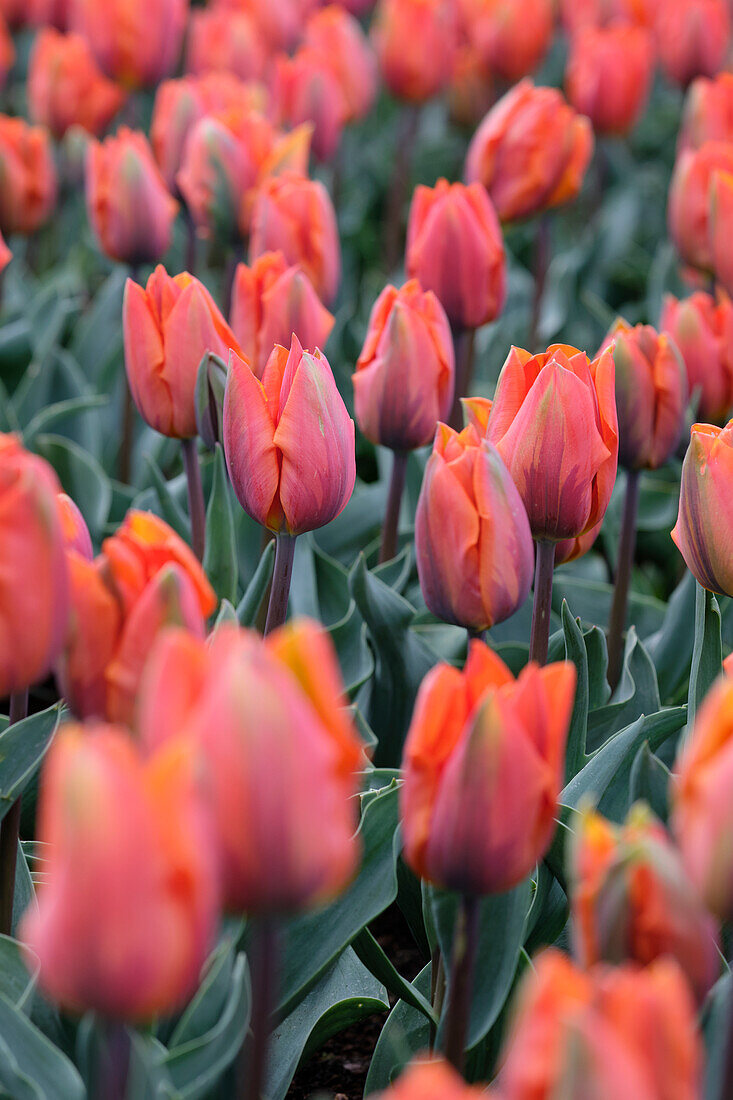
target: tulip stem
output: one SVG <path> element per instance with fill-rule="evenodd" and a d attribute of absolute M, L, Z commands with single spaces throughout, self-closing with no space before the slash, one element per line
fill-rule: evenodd
<path fill-rule="evenodd" d="M 402 218 L 408 187 L 412 158 L 420 121 L 420 108 L 416 105 L 409 105 L 403 109 L 398 144 L 394 161 L 394 169 L 387 198 L 383 255 L 385 256 L 387 271 L 392 271 L 398 264 L 402 250 Z"/>
<path fill-rule="evenodd" d="M 205 548 L 205 507 L 196 437 L 181 440 L 184 467 L 187 481 L 189 512 L 191 524 L 191 541 L 194 552 L 199 561 L 203 560 Z"/>
<path fill-rule="evenodd" d="M 190 274 L 195 276 L 196 272 L 197 258 L 197 238 L 195 222 L 188 206 L 184 203 L 184 215 L 186 230 L 185 270 Z"/>
<path fill-rule="evenodd" d="M 733 989 L 731 989 L 729 998 L 728 1011 L 728 1035 L 727 1044 L 724 1057 L 725 1059 L 722 1086 L 719 1096 L 719 1100 L 729 1100 L 733 1093 Z"/>
<path fill-rule="evenodd" d="M 274 918 L 264 916 L 253 920 L 249 954 L 252 991 L 251 1039 L 245 1039 L 240 1054 L 238 1070 L 238 1094 L 243 1096 L 245 1100 L 260 1100 L 265 1082 L 267 1067 L 267 1059 L 273 1012 L 276 1004 L 278 967 L 278 930 Z"/>
<path fill-rule="evenodd" d="M 287 616 L 288 601 L 291 583 L 295 548 L 296 537 L 282 533 L 276 536 L 276 554 L 265 631 L 265 636 L 283 624 Z"/>
<path fill-rule="evenodd" d="M 12 805 L 0 824 L 0 934 L 11 935 L 12 929 L 13 909 L 21 811 L 21 798 L 19 797 Z M 28 717 L 28 689 L 10 695 L 9 726 Z"/>
<path fill-rule="evenodd" d="M 623 638 L 636 539 L 636 530 L 639 490 L 639 471 L 632 470 L 627 473 L 625 502 L 620 536 L 614 594 L 611 608 L 607 641 L 608 647 L 608 683 L 614 691 L 621 677 L 623 654 Z"/>
<path fill-rule="evenodd" d="M 110 1020 L 103 1029 L 104 1039 L 100 1060 L 96 1068 L 93 1096 L 96 1100 L 126 1100 L 130 1064 L 131 1044 L 130 1034 L 124 1024 Z"/>
<path fill-rule="evenodd" d="M 118 480 L 126 486 L 130 483 L 134 435 L 135 409 L 126 369 L 123 373 L 122 417 L 121 428 L 121 439 L 118 457 Z M 129 275 L 132 282 L 139 283 L 140 277 L 138 265 L 134 264 L 130 267 Z"/>
<path fill-rule="evenodd" d="M 458 910 L 454 932 L 445 1033 L 445 1057 L 459 1072 L 463 1071 L 466 1036 L 468 1026 L 479 928 L 479 898 L 473 895 L 463 895 Z"/>
<path fill-rule="evenodd" d="M 547 660 L 548 651 L 552 592 L 555 555 L 555 543 L 545 540 L 536 540 L 536 554 L 533 611 L 529 655 L 529 660 L 544 666 Z"/>
<path fill-rule="evenodd" d="M 535 239 L 533 260 L 534 289 L 528 349 L 533 353 L 539 350 L 538 345 L 542 303 L 550 260 L 551 246 L 550 219 L 544 214 L 540 219 Z"/>
<path fill-rule="evenodd" d="M 459 431 L 463 428 L 463 412 L 461 399 L 468 396 L 472 385 L 474 363 L 475 341 L 476 329 L 454 329 L 453 334 L 455 353 L 455 384 L 453 405 L 450 417 L 450 425 L 454 430 Z"/>
<path fill-rule="evenodd" d="M 393 559 L 396 555 L 398 547 L 398 530 L 401 505 L 405 484 L 408 456 L 408 452 L 394 451 L 391 477 L 379 558 L 379 564 Z"/>

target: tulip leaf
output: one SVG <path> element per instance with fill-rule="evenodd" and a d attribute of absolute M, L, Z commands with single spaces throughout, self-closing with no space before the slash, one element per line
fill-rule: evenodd
<path fill-rule="evenodd" d="M 565 658 L 573 662 L 577 671 L 577 683 L 574 706 L 567 740 L 565 774 L 566 783 L 579 772 L 586 762 L 586 742 L 589 706 L 589 679 L 588 656 L 579 621 L 572 617 L 566 601 L 562 603 L 562 620 L 565 639 Z"/>
<path fill-rule="evenodd" d="M 700 705 L 715 680 L 722 672 L 721 616 L 718 601 L 715 595 L 696 583 L 695 621 L 694 644 L 691 666 L 688 703 L 688 722 L 691 729 Z"/>
<path fill-rule="evenodd" d="M 0 819 L 2 819 L 23 791 L 37 770 L 50 744 L 58 725 L 62 704 L 55 704 L 49 708 L 6 727 L 0 734 Z"/>
<path fill-rule="evenodd" d="M 5 935 L 0 935 L 0 993 L 19 1008 L 26 1009 L 31 999 L 39 967 L 38 960 L 15 939 Z M 28 970 L 28 961 L 34 960 L 33 973 Z"/>
<path fill-rule="evenodd" d="M 222 939 L 207 961 L 201 983 L 195 995 L 179 1019 L 167 1043 L 168 1048 L 172 1050 L 196 1040 L 215 1027 L 223 1012 L 227 1002 L 237 956 L 236 951 L 236 935 L 229 935 Z M 238 923 L 237 932 L 242 926 Z"/>
<path fill-rule="evenodd" d="M 216 444 L 213 479 L 206 515 L 206 540 L 203 567 L 215 591 L 221 600 L 228 600 L 233 603 L 236 599 L 238 586 L 238 566 L 231 495 L 222 446 Z"/>
<path fill-rule="evenodd" d="M 399 974 L 368 928 L 364 928 L 351 943 L 358 958 L 377 979 L 382 982 L 391 994 L 402 999 L 422 1013 L 437 1026 L 438 1020 L 428 1000 L 408 981 Z"/>
<path fill-rule="evenodd" d="M 101 538 L 109 513 L 112 495 L 109 481 L 101 466 L 92 456 L 73 441 L 60 436 L 50 435 L 38 435 L 35 444 L 36 450 L 54 467 L 64 490 L 77 503 L 96 541 Z"/>
<path fill-rule="evenodd" d="M 368 681 L 373 674 L 375 666 L 373 655 L 367 641 L 367 629 L 357 609 L 356 604 L 352 601 L 346 616 L 328 630 L 338 655 L 346 694 L 349 698 L 353 698 L 358 690 Z M 374 738 L 374 749 L 378 741 L 372 730 Z"/>
<path fill-rule="evenodd" d="M 85 1100 L 87 1094 L 81 1077 L 71 1061 L 57 1048 L 48 1039 L 4 993 L 0 992 L 0 1086 L 14 1100 Z"/>
<path fill-rule="evenodd" d="M 655 666 L 661 695 L 664 700 L 670 700 L 689 672 L 694 644 L 694 632 L 690 631 L 689 624 L 694 620 L 696 592 L 696 581 L 687 570 L 683 579 L 671 595 L 663 623 L 658 631 L 647 639 L 646 646 Z"/>
<path fill-rule="evenodd" d="M 576 576 L 563 570 L 556 572 L 553 588 L 553 607 L 559 611 L 563 599 L 566 599 L 574 615 L 587 623 L 608 622 L 613 595 L 613 585 Z M 660 629 L 663 622 L 666 609 L 664 603 L 648 595 L 631 590 L 629 597 L 627 621 L 634 624 L 640 637 L 644 638 Z"/>
<path fill-rule="evenodd" d="M 364 1089 L 364 1096 L 386 1089 L 416 1054 L 427 1049 L 430 1041 L 430 1026 L 424 1014 L 400 999 L 392 1010 L 381 1032 L 370 1064 Z M 425 998 L 429 997 L 431 981 L 431 964 L 427 964 L 414 980 L 413 985 Z"/>
<path fill-rule="evenodd" d="M 614 694 L 612 702 L 591 712 L 588 721 L 587 752 L 595 751 L 616 732 L 625 728 L 642 714 L 653 714 L 660 710 L 661 704 L 654 666 L 644 645 L 638 637 L 632 626 L 627 633 L 621 680 Z"/>
<path fill-rule="evenodd" d="M 640 800 L 647 802 L 655 814 L 661 821 L 666 822 L 669 809 L 668 801 L 671 778 L 669 770 L 650 749 L 648 742 L 644 742 L 635 756 L 630 775 L 629 806 Z"/>
<path fill-rule="evenodd" d="M 275 555 L 275 540 L 271 539 L 264 548 L 256 569 L 236 610 L 237 618 L 241 626 L 254 627 L 258 614 L 272 577 Z"/>
<path fill-rule="evenodd" d="M 190 543 L 191 535 L 189 518 L 181 505 L 176 499 L 171 489 L 171 483 L 166 481 L 158 465 L 151 456 L 145 454 L 145 459 L 159 505 L 162 518 L 169 524 L 184 541 Z M 142 502 L 138 505 L 136 500 L 136 506 L 141 506 Z"/>
<path fill-rule="evenodd" d="M 79 396 L 54 403 L 40 410 L 26 426 L 23 432 L 24 445 L 29 448 L 33 447 L 36 436 L 58 422 L 79 413 L 103 407 L 109 403 L 108 395 L 84 394 Z"/>
<path fill-rule="evenodd" d="M 90 308 L 84 313 L 75 327 L 69 347 L 71 352 L 88 378 L 92 379 L 104 366 L 104 357 L 113 354 L 117 359 L 121 349 L 121 325 L 123 296 L 127 273 L 124 267 L 117 264 L 95 296 Z M 104 333 L 104 339 L 100 341 L 100 333 Z"/>
<path fill-rule="evenodd" d="M 733 1009 L 733 975 L 728 971 L 716 983 L 707 998 L 703 1024 L 703 1033 L 707 1055 L 703 1096 L 705 1100 L 725 1100 L 724 1087 L 730 1030 L 730 1014 Z"/>

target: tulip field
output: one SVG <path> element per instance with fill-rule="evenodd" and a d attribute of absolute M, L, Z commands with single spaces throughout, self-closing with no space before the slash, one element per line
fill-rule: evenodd
<path fill-rule="evenodd" d="M 733 1100 L 733 262 L 733 1 L 696 0 L 0 0 L 0 1100 L 24 1100 L 606 1100 Z"/>

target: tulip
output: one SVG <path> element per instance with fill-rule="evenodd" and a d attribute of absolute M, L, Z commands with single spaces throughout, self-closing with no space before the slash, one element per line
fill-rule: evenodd
<path fill-rule="evenodd" d="M 589 27 L 604 27 L 617 22 L 630 23 L 653 30 L 658 7 L 663 0 L 560 0 L 560 13 L 563 25 L 571 37 Z"/>
<path fill-rule="evenodd" d="M 321 161 L 327 161 L 334 155 L 339 145 L 343 128 L 347 118 L 347 106 L 340 83 L 327 58 L 311 47 L 302 46 L 292 58 L 282 55 L 276 60 L 273 84 L 273 98 L 279 120 L 290 127 L 308 123 L 313 124 L 312 146 L 315 156 Z"/>
<path fill-rule="evenodd" d="M 78 125 L 94 136 L 101 134 L 123 105 L 126 97 L 124 91 L 101 73 L 85 39 L 75 34 L 63 35 L 49 27 L 41 30 L 35 40 L 29 63 L 28 88 L 29 111 L 33 120 L 46 126 L 56 138 L 62 138 L 70 127 Z"/>
<path fill-rule="evenodd" d="M 669 232 L 680 255 L 684 262 L 709 273 L 713 270 L 715 237 L 718 231 L 711 210 L 712 185 L 716 175 L 733 173 L 733 147 L 723 142 L 708 142 L 696 150 L 687 150 L 678 155 L 670 187 L 668 205 Z"/>
<path fill-rule="evenodd" d="M 662 68 L 670 79 L 683 86 L 687 86 L 697 76 L 714 76 L 723 65 L 730 40 L 731 30 L 730 16 L 726 0 L 663 0 L 656 15 L 655 30 L 657 49 Z"/>
<path fill-rule="evenodd" d="M 436 1054 L 415 1059 L 407 1066 L 397 1081 L 390 1088 L 379 1094 L 379 1100 L 489 1100 L 498 1100 L 494 1091 L 483 1087 L 468 1086 L 460 1075 L 451 1066 Z"/>
<path fill-rule="evenodd" d="M 690 443 L 683 463 L 678 520 L 671 534 L 688 567 L 700 585 L 711 592 L 733 595 L 733 543 L 728 534 L 729 508 L 733 483 L 733 420 L 722 429 L 710 424 L 696 424 L 692 426 Z"/>
<path fill-rule="evenodd" d="M 275 345 L 288 343 L 294 333 L 304 348 L 324 348 L 334 324 L 334 317 L 321 302 L 307 274 L 296 264 L 290 266 L 281 252 L 265 252 L 249 267 L 241 263 L 237 267 L 234 280 L 230 315 L 232 329 L 247 360 L 259 378 Z"/>
<path fill-rule="evenodd" d="M 56 201 L 57 183 L 55 167 L 48 134 L 42 127 L 31 126 L 21 119 L 0 114 L 0 231 L 6 236 L 16 233 L 30 235 L 48 220 Z"/>
<path fill-rule="evenodd" d="M 8 265 L 12 258 L 12 253 L 1 234 L 0 232 L 0 274 Z"/>
<path fill-rule="evenodd" d="M 69 550 L 73 550 L 90 562 L 93 558 L 93 550 L 91 538 L 88 528 L 81 512 L 77 505 L 67 494 L 59 492 L 56 498 L 57 506 L 65 548 Z"/>
<path fill-rule="evenodd" d="M 589 120 L 577 114 L 565 101 L 557 89 L 534 86 L 530 80 L 523 80 L 506 94 L 488 113 L 471 140 L 466 160 L 465 175 L 468 182 L 481 182 L 486 188 L 502 221 L 513 221 L 531 216 L 574 199 L 578 194 L 593 151 L 593 135 Z"/>
<path fill-rule="evenodd" d="M 600 532 L 603 520 L 584 534 L 576 538 L 565 540 L 555 543 L 555 566 L 568 563 L 578 559 L 590 550 L 594 544 Z"/>
<path fill-rule="evenodd" d="M 636 124 L 647 104 L 653 72 L 653 49 L 650 34 L 644 28 L 630 24 L 617 24 L 601 29 L 590 28 L 577 34 L 572 41 L 565 82 L 569 102 L 581 114 L 589 117 L 597 134 L 627 134 Z"/>
<path fill-rule="evenodd" d="M 252 518 L 277 534 L 275 569 L 266 626 L 266 633 L 285 622 L 296 535 L 323 526 L 338 515 L 349 501 L 355 484 L 355 429 L 336 386 L 330 367 L 323 354 L 304 352 L 297 338 L 293 336 L 290 351 L 276 344 L 259 381 L 246 363 L 235 354 L 231 356 L 223 408 L 223 443 L 230 479 L 240 504 Z"/>
<path fill-rule="evenodd" d="M 170 277 L 162 266 L 157 266 L 144 288 L 129 278 L 126 284 L 123 308 L 123 328 L 126 372 L 133 398 L 141 416 L 156 431 L 173 438 L 187 439 L 196 436 L 195 387 L 199 364 L 207 350 L 228 361 L 230 350 L 242 352 L 236 338 L 204 285 L 186 272 Z"/>
<path fill-rule="evenodd" d="M 644 804 L 633 806 L 623 827 L 617 828 L 592 810 L 578 815 L 572 834 L 571 867 L 574 946 L 581 965 L 587 968 L 602 960 L 615 964 L 631 960 L 643 965 L 665 956 L 675 959 L 690 982 L 700 1004 L 717 978 L 720 967 L 717 929 L 683 870 L 679 855 L 662 825 Z"/>
<path fill-rule="evenodd" d="M 66 726 L 52 747 L 44 771 L 40 808 L 39 840 L 44 846 L 44 884 L 39 895 L 39 906 L 28 909 L 20 934 L 40 961 L 40 985 L 49 997 L 75 1013 L 93 1010 L 115 1019 L 143 1021 L 178 1008 L 194 990 L 216 928 L 217 887 L 207 822 L 197 787 L 192 751 L 176 741 L 144 763 L 130 738 L 119 728 L 101 725 L 92 727 Z"/>
<path fill-rule="evenodd" d="M 249 257 L 251 263 L 266 251 L 281 251 L 289 264 L 299 264 L 310 279 L 317 293 L 327 306 L 331 304 L 336 296 L 341 272 L 340 246 L 335 213 L 330 197 L 322 184 L 294 171 L 286 171 L 281 175 L 266 179 L 259 190 L 252 209 Z"/>
<path fill-rule="evenodd" d="M 214 6 L 229 12 L 243 10 L 247 12 L 255 22 L 264 41 L 273 53 L 281 50 L 290 51 L 297 42 L 302 32 L 304 0 L 218 0 Z"/>
<path fill-rule="evenodd" d="M 473 130 L 494 102 L 496 97 L 490 72 L 478 52 L 469 44 L 463 43 L 457 54 L 450 86 L 447 95 L 451 120 L 460 126 Z"/>
<path fill-rule="evenodd" d="M 15 62 L 16 54 L 12 38 L 0 11 L 0 88 L 4 87 L 7 77 Z"/>
<path fill-rule="evenodd" d="M 186 55 L 186 67 L 188 72 L 198 75 L 210 72 L 228 72 L 243 80 L 259 80 L 264 77 L 268 59 L 268 52 L 252 17 L 245 11 L 239 12 L 214 9 L 192 11 L 189 24 Z"/>
<path fill-rule="evenodd" d="M 66 31 L 69 22 L 72 0 L 23 0 L 23 8 L 26 13 L 27 21 L 31 26 L 51 26 L 61 31 Z"/>
<path fill-rule="evenodd" d="M 514 0 L 469 0 L 464 4 L 468 38 L 481 55 L 489 71 L 507 82 L 514 83 L 535 70 L 541 63 L 550 45 L 554 29 L 554 14 L 552 0 L 525 0 L 520 5 Z"/>
<path fill-rule="evenodd" d="M 86 38 L 101 68 L 112 78 L 131 88 L 152 87 L 171 74 L 178 62 L 188 14 L 189 0 L 107 0 L 101 5 L 98 0 L 74 0 L 71 10 L 70 28 Z"/>
<path fill-rule="evenodd" d="M 733 293 L 733 257 L 730 250 L 729 244 L 733 223 L 733 172 L 715 172 L 711 180 L 710 203 L 710 235 L 712 254 L 712 270 L 716 279 L 729 294 Z"/>
<path fill-rule="evenodd" d="M 457 43 L 457 28 L 453 5 L 447 0 L 379 0 L 371 30 L 371 35 L 385 84 L 392 95 L 414 103 L 422 103 L 445 89 L 449 82 Z"/>
<path fill-rule="evenodd" d="M 659 330 L 668 333 L 680 351 L 686 368 L 689 392 L 696 401 L 697 413 L 702 421 L 722 423 L 733 405 L 733 304 L 727 295 L 719 294 L 717 301 L 709 294 L 697 292 L 685 299 L 679 300 L 670 295 L 665 296 L 659 324 Z"/>
<path fill-rule="evenodd" d="M 439 423 L 431 456 L 428 462 L 418 503 L 415 524 L 415 548 L 420 584 L 426 604 L 435 616 L 478 633 L 510 617 L 526 600 L 531 585 L 533 566 L 533 547 L 526 513 L 517 489 L 496 449 L 482 440 L 472 424 L 459 433 Z"/>
<path fill-rule="evenodd" d="M 701 77 L 693 81 L 687 93 L 678 139 L 678 152 L 699 148 L 708 141 L 723 142 L 733 142 L 733 74 L 724 72 L 711 79 Z"/>
<path fill-rule="evenodd" d="M 364 117 L 369 113 L 376 97 L 376 65 L 373 53 L 358 21 L 341 6 L 334 3 L 314 12 L 307 21 L 304 36 L 304 44 L 314 50 L 329 63 L 339 85 L 345 108 L 345 121 L 354 121 Z"/>

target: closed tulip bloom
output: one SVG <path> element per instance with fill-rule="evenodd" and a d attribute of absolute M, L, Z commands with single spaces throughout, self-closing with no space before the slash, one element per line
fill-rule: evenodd
<path fill-rule="evenodd" d="M 195 411 L 195 386 L 199 364 L 207 350 L 228 361 L 230 350 L 241 353 L 236 338 L 204 285 L 186 272 L 170 277 L 162 266 L 158 266 L 150 277 L 145 288 L 130 280 L 126 283 L 123 307 L 123 329 L 126 370 L 132 396 L 143 419 L 156 431 L 173 438 L 190 438 L 197 434 Z"/>
<path fill-rule="evenodd" d="M 733 476 L 733 420 L 723 428 L 707 424 L 696 424 L 692 426 L 690 443 L 683 463 L 678 520 L 671 534 L 691 573 L 704 588 L 717 593 L 733 595 L 733 541 L 728 537 Z"/>
<path fill-rule="evenodd" d="M 668 205 L 668 221 L 670 236 L 684 262 L 709 273 L 714 267 L 713 244 L 713 223 L 711 217 L 712 183 L 717 173 L 730 174 L 733 170 L 733 146 L 723 142 L 708 142 L 696 150 L 687 150 L 678 155 L 670 187 Z"/>
<path fill-rule="evenodd" d="M 289 265 L 281 252 L 265 252 L 250 266 L 239 264 L 235 273 L 230 314 L 232 329 L 246 358 L 259 378 L 275 345 L 287 345 L 294 333 L 303 347 L 310 349 L 325 347 L 335 319 L 320 300 L 308 276 L 297 264 Z"/>
<path fill-rule="evenodd" d="M 683 86 L 687 86 L 692 79 L 699 76 L 714 76 L 723 65 L 730 40 L 731 30 L 730 14 L 726 0 L 666 0 L 659 5 L 655 23 L 655 30 L 657 49 L 662 68 L 670 79 Z"/>
<path fill-rule="evenodd" d="M 93 550 L 91 538 L 87 525 L 80 510 L 71 497 L 61 491 L 56 497 L 57 505 L 65 547 L 75 551 L 90 562 L 93 558 Z"/>
<path fill-rule="evenodd" d="M 686 368 L 689 392 L 697 402 L 698 415 L 702 421 L 720 423 L 725 421 L 733 403 L 733 304 L 727 295 L 720 294 L 717 300 L 707 293 L 697 292 L 685 299 L 679 300 L 670 295 L 665 296 L 658 329 L 669 334 L 681 353 Z"/>
<path fill-rule="evenodd" d="M 557 89 L 534 86 L 530 80 L 524 80 L 508 92 L 488 113 L 476 132 L 468 149 L 465 170 L 466 182 L 479 182 L 485 186 L 502 221 L 513 221 L 531 216 L 574 199 L 580 190 L 594 147 L 592 128 L 588 119 L 576 113 Z"/>
<path fill-rule="evenodd" d="M 75 34 L 63 35 L 49 27 L 41 30 L 35 40 L 29 63 L 27 91 L 30 115 L 34 121 L 46 125 L 56 138 L 61 138 L 71 126 L 77 125 L 96 137 L 103 132 L 120 109 L 126 98 L 125 91 L 101 73 L 85 39 Z"/>
<path fill-rule="evenodd" d="M 100 66 L 107 75 L 131 88 L 152 87 L 171 74 L 179 60 L 189 7 L 189 0 L 106 0 L 103 5 L 96 0 L 74 0 L 71 11 L 70 29 L 86 38 Z"/>
<path fill-rule="evenodd" d="M 711 182 L 710 205 L 710 220 L 709 227 L 712 255 L 712 270 L 715 278 L 729 294 L 733 293 L 733 259 L 729 244 L 733 227 L 733 172 L 714 172 Z"/>
<path fill-rule="evenodd" d="M 524 0 L 520 4 L 513 0 L 464 0 L 464 18 L 467 24 L 466 31 L 469 39 L 482 56 L 489 71 L 504 80 L 513 83 L 533 72 L 541 63 L 550 45 L 554 29 L 554 13 L 552 0 Z"/>
<path fill-rule="evenodd" d="M 578 537 L 597 525 L 605 513 L 616 477 L 619 445 L 613 357 L 607 350 L 590 363 L 586 354 L 566 345 L 554 345 L 537 357 L 513 347 L 501 372 L 487 427 L 487 439 L 495 445 L 518 489 L 525 506 L 534 539 L 557 541 Z"/>
<path fill-rule="evenodd" d="M 678 151 L 699 148 L 708 141 L 723 142 L 733 142 L 733 73 L 723 72 L 711 79 L 701 77 L 693 81 L 686 96 L 678 140 Z"/>
<path fill-rule="evenodd" d="M 446 420 L 452 406 L 454 379 L 454 354 L 450 327 L 443 308 L 432 292 L 423 292 L 418 281 L 413 279 L 399 290 L 389 284 L 381 293 L 372 310 L 367 334 L 353 379 L 356 421 L 369 441 L 400 451 L 407 451 L 429 444 L 433 438 L 438 420 Z"/>
<path fill-rule="evenodd" d="M 21 118 L 0 115 L 0 231 L 6 236 L 16 233 L 30 235 L 47 221 L 55 205 L 57 190 L 57 177 L 48 132 L 42 127 L 29 125 Z"/>
<path fill-rule="evenodd" d="M 303 14 L 303 0 L 217 0 L 212 6 L 228 12 L 237 11 L 244 11 L 255 21 L 260 33 L 272 52 L 281 50 L 290 51 L 296 44 L 302 32 Z"/>
<path fill-rule="evenodd" d="M 418 1056 L 406 1067 L 396 1082 L 383 1092 L 378 1094 L 378 1100 L 488 1100 L 497 1099 L 494 1090 L 467 1085 L 454 1068 L 437 1055 Z"/>
<path fill-rule="evenodd" d="M 268 50 L 253 19 L 245 11 L 239 12 L 214 9 L 192 11 L 189 24 L 186 55 L 186 67 L 188 72 L 199 75 L 209 72 L 229 72 L 243 80 L 259 80 L 264 76 L 268 60 Z"/>
<path fill-rule="evenodd" d="M 358 866 L 359 842 L 355 835 L 357 775 L 362 756 L 358 738 L 343 708 L 343 691 L 334 650 L 319 625 L 294 623 L 283 629 L 297 634 L 295 641 L 274 633 L 267 643 L 251 632 L 228 626 L 215 632 L 207 646 L 196 646 L 178 632 L 162 638 L 147 673 L 141 708 L 141 735 L 146 745 L 164 745 L 181 733 L 196 744 L 213 816 L 226 908 L 250 913 L 291 912 L 325 903 L 344 888 Z M 177 700 L 184 685 L 194 683 L 183 708 Z M 173 710 L 160 706 L 160 699 L 172 699 Z"/>
<path fill-rule="evenodd" d="M 573 36 L 587 27 L 603 27 L 615 22 L 621 21 L 652 29 L 661 0 L 560 0 L 559 6 L 562 23 L 569 35 Z"/>
<path fill-rule="evenodd" d="M 472 425 L 458 433 L 439 423 L 431 456 L 427 465 L 417 509 L 415 537 L 418 572 L 423 596 L 429 609 L 441 619 L 479 632 L 507 619 L 525 602 L 531 585 L 534 557 L 528 522 L 522 501 L 497 451 L 481 439 Z"/>
<path fill-rule="evenodd" d="M 619 440 L 619 464 L 628 470 L 657 469 L 667 461 L 676 449 L 683 429 L 688 393 L 686 372 L 678 350 L 669 335 L 657 333 L 650 325 L 631 326 L 619 318 L 609 332 L 600 350 L 611 350 L 615 366 L 615 385 Z"/>
<path fill-rule="evenodd" d="M 231 359 L 224 400 L 223 441 L 230 478 L 240 504 L 252 518 L 276 533 L 296 535 L 325 525 L 342 511 L 350 499 L 355 484 L 355 448 L 354 425 L 339 394 L 329 364 L 321 352 L 304 352 L 294 335 L 290 350 L 276 345 L 259 381 L 248 365 L 235 354 Z"/>
<path fill-rule="evenodd" d="M 415 103 L 424 102 L 443 90 L 449 84 L 457 42 L 457 27 L 453 5 L 447 0 L 379 0 L 370 32 L 385 84 L 393 96 Z"/>
<path fill-rule="evenodd" d="M 251 263 L 266 251 L 281 251 L 289 264 L 299 264 L 308 276 L 321 299 L 329 306 L 335 299 L 341 277 L 341 251 L 335 213 L 331 199 L 322 183 L 309 179 L 295 171 L 287 171 L 280 175 L 266 179 L 258 193 L 252 210 L 249 258 Z"/>
<path fill-rule="evenodd" d="M 720 965 L 717 928 L 683 869 L 679 855 L 662 825 L 644 804 L 633 806 L 623 827 L 616 827 L 592 810 L 577 816 L 571 846 L 572 907 L 575 950 L 581 964 L 586 968 L 600 961 L 617 964 L 629 960 L 645 965 L 660 957 L 674 957 L 690 983 L 700 1004 L 719 975 Z"/>
<path fill-rule="evenodd" d="M 69 615 L 69 583 L 62 528 L 56 498 L 60 487 L 54 471 L 46 461 L 26 451 L 13 435 L 0 435 L 0 597 L 0 697 L 25 689 L 48 675 L 63 645 Z"/>
<path fill-rule="evenodd" d="M 307 46 L 301 46 L 294 56 L 280 55 L 276 60 L 273 84 L 273 97 L 278 119 L 291 127 L 310 122 L 313 126 L 312 147 L 315 155 L 321 162 L 330 159 L 338 147 L 348 111 L 341 84 L 327 59 L 319 51 Z"/>
<path fill-rule="evenodd" d="M 478 185 L 449 184 L 446 179 L 439 179 L 434 188 L 418 186 L 412 198 L 407 231 L 406 265 L 409 276 L 418 280 L 424 289 L 434 291 L 453 326 L 467 329 L 476 328 L 495 319 L 502 311 L 506 298 L 506 259 L 501 229 L 494 209 L 483 188 Z"/>
<path fill-rule="evenodd" d="M 603 522 L 602 518 L 597 525 L 579 537 L 565 540 L 555 543 L 555 565 L 566 564 L 578 559 L 591 549 L 600 533 Z"/>
<path fill-rule="evenodd" d="M 20 934 L 40 961 L 40 984 L 46 994 L 69 1010 L 80 1013 L 93 1010 L 111 1019 L 143 1021 L 178 1008 L 194 990 L 216 930 L 218 896 L 208 823 L 196 783 L 195 759 L 189 747 L 175 741 L 144 763 L 130 737 L 121 728 L 66 726 L 52 746 L 42 777 L 38 836 L 44 847 L 44 884 L 39 893 L 39 905 L 28 908 Z"/>
<path fill-rule="evenodd" d="M 544 667 L 529 664 L 516 681 L 500 659 L 482 641 L 471 641 L 467 663 L 462 672 L 445 663 L 429 671 L 420 688 L 404 750 L 400 809 L 406 861 L 417 875 L 442 887 L 471 895 L 504 892 L 521 882 L 545 852 L 555 828 L 556 800 L 562 785 L 566 737 L 574 699 L 576 672 L 569 661 Z"/>
<path fill-rule="evenodd" d="M 568 100 L 578 112 L 590 118 L 596 133 L 623 135 L 632 129 L 645 109 L 648 99 L 653 71 L 654 56 L 651 36 L 644 28 L 630 24 L 619 24 L 601 29 L 590 28 L 574 36 L 566 71 L 565 84 Z"/>
<path fill-rule="evenodd" d="M 345 121 L 358 120 L 368 114 L 375 100 L 377 88 L 376 59 L 358 21 L 339 4 L 331 4 L 311 14 L 306 24 L 303 42 L 328 62 L 339 84 L 345 107 Z"/>
<path fill-rule="evenodd" d="M 72 0 L 24 0 L 24 8 L 27 14 L 28 23 L 33 26 L 51 26 L 61 31 L 66 31 L 69 22 Z"/>

